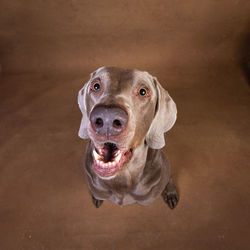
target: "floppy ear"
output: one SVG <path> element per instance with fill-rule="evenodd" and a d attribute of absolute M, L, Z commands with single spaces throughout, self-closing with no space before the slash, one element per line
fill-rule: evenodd
<path fill-rule="evenodd" d="M 177 118 L 177 110 L 176 105 L 168 93 L 160 84 L 157 79 L 158 78 L 153 77 L 153 79 L 157 92 L 157 98 L 156 111 L 155 116 L 152 122 L 148 132 L 146 136 L 146 141 L 149 147 L 155 149 L 159 149 L 165 146 L 165 142 L 164 133 L 171 129 L 175 122 Z"/>
<path fill-rule="evenodd" d="M 83 139 L 87 139 L 89 138 L 88 131 L 88 126 L 89 120 L 87 116 L 86 105 L 87 87 L 88 83 L 94 76 L 97 72 L 99 70 L 100 70 L 105 67 L 100 67 L 99 69 L 95 71 L 90 74 L 90 80 L 86 83 L 85 84 L 82 89 L 78 92 L 78 104 L 80 109 L 82 113 L 82 118 L 79 131 L 78 134 L 79 137 Z"/>
<path fill-rule="evenodd" d="M 89 121 L 88 120 L 87 114 L 86 111 L 86 92 L 87 82 L 83 87 L 78 93 L 78 104 L 80 109 L 82 113 L 82 117 L 80 127 L 78 134 L 78 136 L 82 138 L 83 139 L 88 139 L 89 137 L 87 127 Z"/>

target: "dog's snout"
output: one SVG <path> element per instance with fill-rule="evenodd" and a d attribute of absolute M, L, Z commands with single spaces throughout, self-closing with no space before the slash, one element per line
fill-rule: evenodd
<path fill-rule="evenodd" d="M 123 130 L 126 126 L 128 121 L 128 115 L 124 109 L 118 107 L 102 106 L 97 106 L 99 107 L 94 108 L 90 115 L 90 120 L 92 127 L 96 133 L 101 134 L 99 135 L 114 136 L 119 135 Z"/>

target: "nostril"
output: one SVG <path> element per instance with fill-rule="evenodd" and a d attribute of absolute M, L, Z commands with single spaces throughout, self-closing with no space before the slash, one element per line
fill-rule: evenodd
<path fill-rule="evenodd" d="M 122 124 L 120 120 L 116 119 L 113 121 L 113 127 L 118 128 L 122 127 Z"/>
<path fill-rule="evenodd" d="M 97 118 L 95 122 L 95 125 L 98 127 L 103 127 L 103 120 L 101 118 Z"/>

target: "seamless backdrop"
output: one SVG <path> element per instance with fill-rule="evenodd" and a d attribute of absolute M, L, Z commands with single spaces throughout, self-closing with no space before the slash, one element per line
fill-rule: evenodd
<path fill-rule="evenodd" d="M 186 249 L 248 249 L 250 245 L 249 237 L 250 211 L 249 125 L 250 119 L 249 64 L 250 5 L 248 0 L 206 0 L 202 1 L 156 0 L 115 1 L 57 0 L 14 1 L 1 0 L 0 5 L 0 194 L 0 249 L 44 250 L 67 249 Z M 81 116 L 77 103 L 77 92 L 88 79 L 91 72 L 103 65 L 148 70 L 167 89 L 177 105 L 178 117 L 176 124 L 166 135 L 167 144 L 164 149 L 172 166 L 172 174 L 181 196 L 176 210 L 170 210 L 160 197 L 150 206 L 131 205 L 121 208 L 107 201 L 97 210 L 92 204 L 82 169 L 82 160 L 86 142 L 77 137 Z"/>

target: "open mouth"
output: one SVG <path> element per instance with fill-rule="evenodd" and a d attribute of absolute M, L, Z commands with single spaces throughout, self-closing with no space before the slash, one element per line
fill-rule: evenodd
<path fill-rule="evenodd" d="M 119 150 L 119 149 L 116 145 L 116 144 L 109 142 L 105 142 L 103 148 L 94 148 L 93 152 L 94 164 L 94 170 L 99 176 L 104 178 L 113 176 L 122 168 L 124 164 L 130 160 L 132 156 L 133 150 L 132 148 L 128 150 Z"/>

